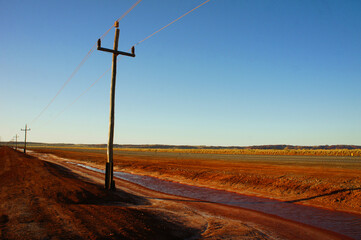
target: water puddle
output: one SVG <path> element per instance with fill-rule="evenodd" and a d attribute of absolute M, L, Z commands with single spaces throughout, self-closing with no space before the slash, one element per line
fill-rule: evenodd
<path fill-rule="evenodd" d="M 356 239 L 361 239 L 361 215 L 333 211 L 274 200 L 264 198 L 248 196 L 225 191 L 193 186 L 172 182 L 161 180 L 154 177 L 145 176 L 120 172 L 114 172 L 114 176 L 127 181 L 138 184 L 150 189 L 164 193 L 217 203 L 228 204 L 226 205 L 236 206 L 278 216 L 287 219 L 336 232 Z M 94 171 L 104 173 L 104 171 L 81 164 L 68 162 Z"/>

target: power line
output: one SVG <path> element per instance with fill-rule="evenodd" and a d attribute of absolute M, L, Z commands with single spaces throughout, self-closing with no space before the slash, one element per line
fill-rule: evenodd
<path fill-rule="evenodd" d="M 85 63 L 96 48 L 96 44 L 93 45 L 93 46 L 75 69 L 70 76 L 58 91 L 55 95 L 50 101 L 42 110 L 31 122 L 30 124 L 33 124 L 50 106 L 62 91 L 65 87 L 72 79 L 84 64 Z M 132 10 L 143 0 L 139 0 L 131 6 L 117 21 L 119 22 L 122 19 Z M 109 33 L 109 31 L 115 26 L 112 26 L 99 38 L 102 39 Z"/>
<path fill-rule="evenodd" d="M 74 104 L 85 94 L 101 79 L 105 76 L 105 74 L 109 72 L 112 69 L 110 68 L 109 68 L 95 81 L 84 91 L 72 102 L 64 108 L 61 112 L 48 122 L 45 124 L 43 125 L 46 125 L 55 120 L 61 115 L 69 108 Z"/>
<path fill-rule="evenodd" d="M 142 0 L 139 0 L 131 6 L 123 15 L 116 20 L 116 22 L 120 22 L 124 17 L 138 5 Z M 110 31 L 114 26 L 113 24 L 100 38 L 99 36 L 99 39 L 103 39 Z M 92 50 L 96 50 L 95 49 L 97 45 L 97 43 L 95 43 L 92 48 Z"/>
<path fill-rule="evenodd" d="M 97 79 L 86 89 L 72 102 L 64 108 L 61 112 L 48 122 L 45 124 L 43 125 L 47 125 L 57 119 L 61 115 L 68 109 L 73 105 L 84 95 L 100 80 L 104 77 L 106 73 L 108 73 L 111 69 L 111 67 L 110 67 Z M 118 61 L 124 56 L 120 56 L 118 60 L 116 61 Z M 131 48 L 127 50 L 130 51 L 131 49 Z"/>
<path fill-rule="evenodd" d="M 209 2 L 211 0 L 208 0 L 206 1 L 189 11 L 184 14 L 178 18 L 174 20 L 168 24 L 156 31 L 151 34 L 142 40 L 136 43 L 134 46 L 136 46 L 153 36 L 163 30 L 179 20 L 187 15 L 200 7 L 205 4 Z"/>
<path fill-rule="evenodd" d="M 118 22 L 124 18 L 132 9 L 133 11 L 133 8 L 137 6 L 142 0 L 138 0 L 135 4 L 132 4 L 134 5 L 130 7 L 132 8 L 130 8 L 120 17 L 116 20 Z"/>
<path fill-rule="evenodd" d="M 56 94 L 46 106 L 31 122 L 32 125 L 44 112 L 45 112 L 54 101 L 57 97 L 62 91 L 65 87 L 75 75 L 78 72 L 81 67 L 87 60 L 90 56 L 92 52 L 93 52 L 95 48 L 94 49 L 92 48 L 83 59 L 81 62 L 72 73 L 65 83 L 62 86 L 58 91 Z"/>
<path fill-rule="evenodd" d="M 60 113 L 46 124 L 46 125 L 55 120 L 69 108 L 73 105 L 85 94 L 102 78 L 103 78 L 106 73 L 110 71 L 111 68 L 109 68 L 84 91 L 71 103 L 64 108 Z M 210 1 L 211 0 L 208 0 L 187 12 L 181 16 L 169 23 L 163 27 L 154 32 L 142 40 L 136 43 L 134 46 L 136 46 L 140 44 L 146 40 L 150 38 L 156 34 L 163 30 L 187 15 L 197 9 Z M 141 0 L 138 0 L 131 8 L 130 10 L 134 8 Z M 124 15 L 118 19 L 121 19 L 126 15 L 122 14 Z M 108 33 L 111 29 L 111 28 L 106 32 Z M 123 57 L 119 57 L 118 61 Z M 132 49 L 131 48 L 127 50 L 129 51 Z M 126 13 L 130 11 L 128 9 L 128 11 Z"/>

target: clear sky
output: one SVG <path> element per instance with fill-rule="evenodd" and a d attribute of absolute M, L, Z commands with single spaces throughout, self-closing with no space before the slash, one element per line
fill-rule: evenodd
<path fill-rule="evenodd" d="M 118 63 L 116 98 L 115 143 L 144 144 L 235 145 L 243 146 L 269 144 L 317 145 L 326 144 L 361 144 L 361 1 L 355 0 L 342 1 L 322 0 L 294 1 L 244 0 L 212 0 L 136 47 L 136 58 L 123 57 Z M 72 102 L 111 66 L 111 54 L 95 50 L 88 60 L 45 112 L 34 122 L 30 124 L 55 95 L 100 36 L 125 12 L 134 4 L 137 0 L 110 0 L 106 1 L 84 0 L 34 0 L 30 1 L 10 0 L 0 0 L 0 136 L 2 141 L 7 141 L 17 134 L 23 139 L 24 133 L 19 130 L 28 122 L 30 129 L 28 141 L 79 143 L 106 143 L 108 132 L 110 71 L 73 105 L 57 118 L 59 113 Z M 204 0 L 144 0 L 120 22 L 119 49 L 126 51 L 137 42 L 203 2 Z M 103 46 L 111 48 L 115 33 L 113 28 L 103 41 Z"/>

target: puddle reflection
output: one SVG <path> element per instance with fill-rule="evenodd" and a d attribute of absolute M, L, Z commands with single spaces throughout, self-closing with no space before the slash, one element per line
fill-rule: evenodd
<path fill-rule="evenodd" d="M 257 197 L 243 195 L 226 191 L 193 186 L 172 182 L 161 180 L 154 177 L 144 176 L 120 172 L 114 172 L 114 176 L 124 180 L 138 184 L 150 189 L 161 192 L 174 195 L 186 197 L 209 202 L 220 203 L 245 208 L 279 216 L 288 219 L 325 229 L 340 233 L 355 239 L 361 239 L 361 215 L 332 211 L 275 200 Z M 105 173 L 104 171 L 81 164 L 75 164 L 97 172 Z"/>

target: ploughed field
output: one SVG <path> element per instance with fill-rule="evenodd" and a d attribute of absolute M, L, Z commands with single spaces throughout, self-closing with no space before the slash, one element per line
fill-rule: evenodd
<path fill-rule="evenodd" d="M 114 170 L 152 176 L 162 179 L 199 186 L 208 187 L 240 193 L 276 199 L 301 204 L 315 206 L 334 210 L 352 212 L 361 214 L 361 157 L 313 156 L 278 156 L 256 155 L 235 155 L 180 153 L 128 151 L 115 151 L 114 158 Z M 106 150 L 92 149 L 59 149 L 39 148 L 34 150 L 38 152 L 49 153 L 62 157 L 72 159 L 76 162 L 81 163 L 104 169 L 106 158 Z"/>

